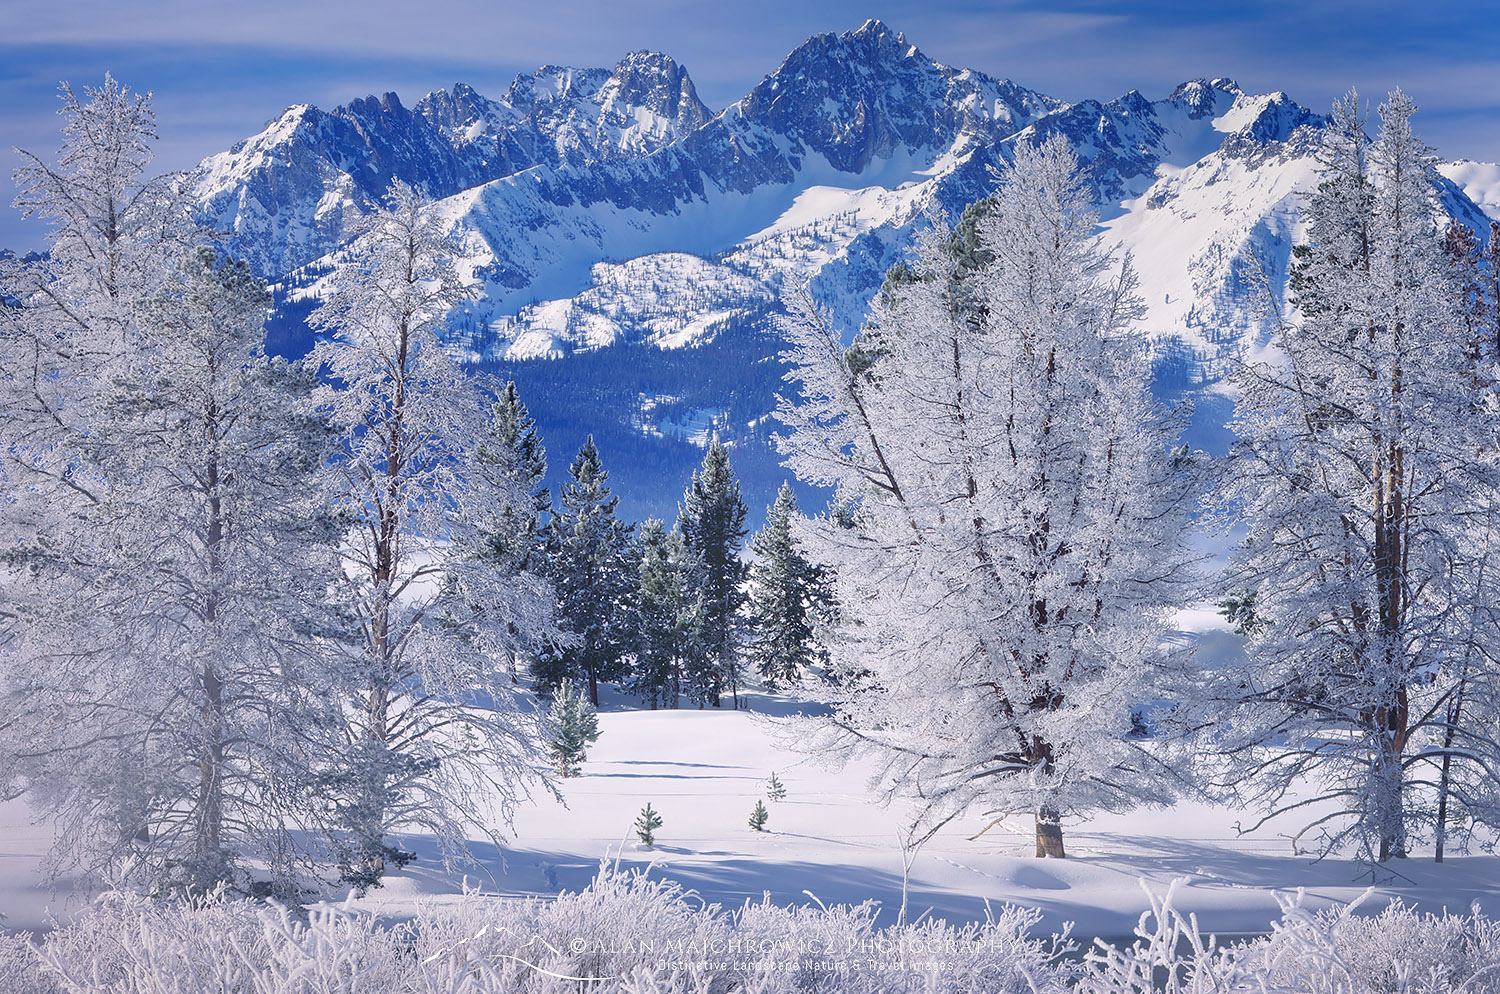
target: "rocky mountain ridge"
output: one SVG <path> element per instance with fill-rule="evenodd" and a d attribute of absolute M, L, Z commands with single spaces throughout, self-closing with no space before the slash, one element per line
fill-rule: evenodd
<path fill-rule="evenodd" d="M 599 418 L 615 418 L 621 446 L 656 445 L 681 462 L 711 429 L 763 450 L 775 391 L 781 388 L 774 323 L 783 291 L 804 284 L 837 321 L 852 332 L 889 266 L 906 255 L 921 228 L 988 194 L 1016 142 L 1062 133 L 1075 148 L 1098 195 L 1105 240 L 1134 256 L 1148 310 L 1140 331 L 1151 345 L 1162 390 L 1214 393 L 1234 356 L 1264 343 L 1270 331 L 1249 277 L 1262 274 L 1282 293 L 1302 193 L 1315 183 L 1322 116 L 1281 93 L 1251 94 L 1225 78 L 1187 81 L 1157 100 L 1133 90 L 1113 100 L 1068 103 L 1007 80 L 938 63 L 879 20 L 852 31 L 810 37 L 742 98 L 716 114 L 700 101 L 687 70 L 666 55 L 637 51 L 610 69 L 543 67 L 491 99 L 462 84 L 429 94 L 407 109 L 393 93 L 326 111 L 299 104 L 233 149 L 204 161 L 194 180 L 209 221 L 228 234 L 231 248 L 281 287 L 288 326 L 305 310 L 353 218 L 370 210 L 393 176 L 425 190 L 464 248 L 459 266 L 483 292 L 451 321 L 452 345 L 482 365 L 535 382 L 532 405 L 569 445 Z M 1494 168 L 1472 163 L 1446 167 L 1443 198 L 1450 215 L 1487 230 L 1483 204 L 1500 216 Z M 715 362 L 743 366 L 724 388 Z M 580 391 L 599 404 L 578 406 Z"/>

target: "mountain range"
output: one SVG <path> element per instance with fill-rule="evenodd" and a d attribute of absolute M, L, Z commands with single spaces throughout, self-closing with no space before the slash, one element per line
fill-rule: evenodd
<path fill-rule="evenodd" d="M 1224 423 L 1221 383 L 1232 358 L 1265 342 L 1270 329 L 1246 277 L 1263 271 L 1282 293 L 1302 193 L 1315 183 L 1322 116 L 1281 93 L 1250 94 L 1228 79 L 1189 80 L 1158 100 L 1133 91 L 1111 100 L 1069 103 L 1001 78 L 937 63 L 885 24 L 871 20 L 850 33 L 817 35 L 803 43 L 744 97 L 716 114 L 702 103 L 685 68 L 663 53 L 633 52 L 609 70 L 544 66 L 490 98 L 463 84 L 428 94 L 408 109 L 393 92 L 332 109 L 294 105 L 258 133 L 200 164 L 192 180 L 208 219 L 278 292 L 272 345 L 296 353 L 310 341 L 302 323 L 355 218 L 373 209 L 393 177 L 423 189 L 462 247 L 461 271 L 482 287 L 482 295 L 450 319 L 451 346 L 477 367 L 516 379 L 552 450 L 555 479 L 587 432 L 594 432 L 629 513 L 668 515 L 711 430 L 727 437 L 754 511 L 770 501 L 784 474 L 768 444 L 775 393 L 784 389 L 776 323 L 783 291 L 802 286 L 851 334 L 889 266 L 907 255 L 919 230 L 989 193 L 1015 142 L 1061 133 L 1075 149 L 1098 196 L 1105 240 L 1136 258 L 1148 311 L 1140 327 L 1153 352 L 1159 393 L 1199 398 L 1205 434 Z M 1500 213 L 1500 168 L 1459 161 L 1444 165 L 1441 194 L 1449 215 L 1481 231 Z"/>

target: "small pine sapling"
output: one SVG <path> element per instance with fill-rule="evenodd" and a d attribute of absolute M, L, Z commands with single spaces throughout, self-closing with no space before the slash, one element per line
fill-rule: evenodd
<path fill-rule="evenodd" d="M 766 797 L 773 802 L 781 802 L 786 796 L 786 790 L 783 784 L 779 780 L 774 770 L 770 775 L 766 782 Z"/>
<path fill-rule="evenodd" d="M 769 818 L 769 813 L 762 800 L 757 800 L 755 807 L 752 811 L 748 821 L 749 827 L 756 832 L 765 831 L 765 826 Z"/>
<path fill-rule="evenodd" d="M 654 847 L 655 831 L 661 827 L 663 822 L 658 812 L 654 810 L 649 801 L 640 812 L 634 824 L 634 828 L 640 843 L 649 849 Z"/>
<path fill-rule="evenodd" d="M 597 711 L 587 698 L 582 688 L 575 688 L 570 680 L 564 679 L 558 689 L 552 704 L 550 715 L 553 727 L 550 750 L 557 772 L 564 778 L 578 775 L 586 758 L 586 750 L 599 736 Z"/>

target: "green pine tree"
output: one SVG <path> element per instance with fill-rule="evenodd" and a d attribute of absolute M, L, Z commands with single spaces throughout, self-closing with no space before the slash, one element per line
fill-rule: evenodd
<path fill-rule="evenodd" d="M 560 510 L 553 516 L 547 539 L 549 570 L 559 601 L 559 614 L 563 630 L 575 636 L 574 645 L 542 651 L 533 662 L 533 674 L 543 683 L 555 687 L 565 676 L 587 681 L 589 701 L 598 706 L 598 682 L 618 679 L 624 675 L 627 644 L 625 601 L 634 584 L 630 562 L 631 528 L 615 518 L 618 499 L 609 490 L 607 476 L 591 434 L 570 467 L 571 481 L 562 487 Z"/>
<path fill-rule="evenodd" d="M 489 439 L 477 452 L 477 462 L 492 467 L 498 476 L 497 485 L 512 488 L 521 498 L 514 502 L 506 501 L 492 519 L 481 523 L 483 537 L 480 556 L 508 577 L 545 572 L 542 516 L 551 508 L 550 492 L 542 483 L 547 471 L 546 452 L 533 420 L 520 399 L 514 382 L 507 382 L 490 411 Z M 534 652 L 536 646 L 521 639 L 516 624 L 508 624 L 509 643 L 503 647 L 512 681 L 517 681 L 517 654 Z"/>
<path fill-rule="evenodd" d="M 654 709 L 660 705 L 678 706 L 685 673 L 703 670 L 703 596 L 696 590 L 697 564 L 691 560 L 679 531 L 667 532 L 659 520 L 649 519 L 640 526 L 638 584 L 632 600 L 634 616 L 635 663 L 627 686 Z"/>
<path fill-rule="evenodd" d="M 655 831 L 664 825 L 661 817 L 653 808 L 649 801 L 640 812 L 634 824 L 634 829 L 641 844 L 648 848 L 654 847 L 655 837 Z"/>
<path fill-rule="evenodd" d="M 777 776 L 774 770 L 766 781 L 766 796 L 773 802 L 779 802 L 785 799 L 786 795 L 786 790 L 784 786 Z"/>
<path fill-rule="evenodd" d="M 801 552 L 791 532 L 791 520 L 797 509 L 791 486 L 784 482 L 775 502 L 769 510 L 765 527 L 756 535 L 751 545 L 757 559 L 751 569 L 748 600 L 751 631 L 749 656 L 769 689 L 797 682 L 807 666 L 826 663 L 827 653 L 816 638 L 816 623 L 831 612 L 832 596 L 826 570 L 808 560 Z"/>
<path fill-rule="evenodd" d="M 533 566 L 542 532 L 541 516 L 550 509 L 550 492 L 541 484 L 548 470 L 545 449 L 533 419 L 518 394 L 514 381 L 507 383 L 491 409 L 488 445 L 479 450 L 479 462 L 497 466 L 503 475 L 525 498 L 518 507 L 506 502 L 497 521 L 488 523 L 485 529 L 487 552 L 492 560 L 514 566 L 518 572 Z"/>
<path fill-rule="evenodd" d="M 769 818 L 769 812 L 762 800 L 757 800 L 755 807 L 752 811 L 748 821 L 749 827 L 753 830 L 758 832 L 765 830 L 765 826 Z"/>
<path fill-rule="evenodd" d="M 556 771 L 564 778 L 578 775 L 587 756 L 587 747 L 598 739 L 600 734 L 596 709 L 579 688 L 575 690 L 571 680 L 564 678 L 555 694 L 550 711 L 552 735 L 549 747 Z"/>
<path fill-rule="evenodd" d="M 747 570 L 740 556 L 746 531 L 744 525 L 747 510 L 724 444 L 715 434 L 700 470 L 696 471 L 679 507 L 679 524 L 687 549 L 701 564 L 699 584 L 704 600 L 704 641 L 709 667 L 692 689 L 700 702 L 719 706 L 721 695 L 727 689 L 733 693 L 737 708 L 740 667 L 741 608 L 746 600 L 742 587 Z"/>

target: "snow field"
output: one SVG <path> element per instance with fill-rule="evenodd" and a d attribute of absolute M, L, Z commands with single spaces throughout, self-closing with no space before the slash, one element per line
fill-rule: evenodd
<path fill-rule="evenodd" d="M 487 892 L 519 897 L 583 890 L 605 858 L 679 883 L 730 910 L 769 896 L 772 904 L 806 907 L 878 901 L 880 925 L 894 924 L 901 906 L 902 860 L 899 837 L 906 812 L 877 806 L 865 793 L 863 771 L 824 769 L 793 750 L 770 711 L 784 712 L 793 705 L 783 699 L 752 695 L 757 712 L 606 710 L 582 776 L 559 782 L 566 804 L 537 799 L 518 812 L 511 846 L 482 858 L 483 868 L 442 872 L 421 839 L 407 839 L 425 857 L 357 905 L 389 915 L 409 914 L 419 903 L 460 901 L 463 879 Z M 1307 907 L 1321 909 L 1360 898 L 1371 884 L 1368 868 L 1351 860 L 1293 855 L 1287 836 L 1301 824 L 1275 823 L 1241 837 L 1235 825 L 1253 823 L 1252 814 L 1187 800 L 1166 809 L 1146 809 L 1066 824 L 1067 861 L 1034 859 L 1030 817 L 1012 817 L 978 835 L 993 820 L 976 812 L 949 825 L 917 853 L 910 868 L 908 919 L 925 914 L 957 924 L 984 920 L 989 907 L 1011 902 L 1040 911 L 1039 933 L 1048 934 L 1073 921 L 1075 936 L 1129 936 L 1149 902 L 1141 882 L 1160 892 L 1180 877 L 1175 906 L 1197 915 L 1202 929 L 1223 934 L 1264 933 L 1280 912 L 1277 893 L 1304 888 Z M 1396 897 L 1433 912 L 1491 906 L 1500 892 L 1500 858 L 1462 855 L 1439 865 L 1415 857 L 1375 886 L 1366 910 L 1377 911 Z M 766 803 L 772 815 L 763 834 L 749 830 L 747 818 L 773 769 L 787 789 L 786 800 Z M 653 851 L 640 848 L 630 825 L 648 800 L 664 819 Z"/>

